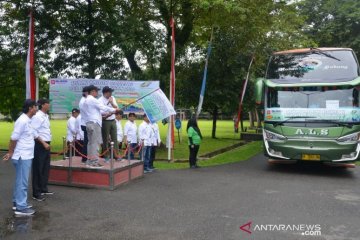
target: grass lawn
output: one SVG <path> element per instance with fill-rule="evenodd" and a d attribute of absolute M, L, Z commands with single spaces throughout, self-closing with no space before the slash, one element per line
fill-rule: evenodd
<path fill-rule="evenodd" d="M 198 160 L 198 165 L 202 167 L 209 166 L 213 166 L 225 164 L 233 163 L 241 161 L 246 160 L 259 153 L 263 150 L 262 143 L 261 141 L 255 141 L 235 149 L 216 156 L 212 158 L 205 160 Z M 162 161 L 156 161 L 154 164 L 156 168 L 161 169 L 174 169 L 189 168 L 189 163 L 170 163 Z"/>
<path fill-rule="evenodd" d="M 234 134 L 233 127 L 233 121 L 229 120 L 221 120 L 217 121 L 217 129 L 216 133 L 217 139 L 211 139 L 212 124 L 212 120 L 199 120 L 199 127 L 201 130 L 204 137 L 199 151 L 199 156 L 234 144 L 240 142 L 240 138 L 239 134 Z M 202 161 L 201 165 L 215 165 L 224 163 L 246 159 L 246 156 L 252 156 L 252 151 L 259 152 L 259 148 L 258 143 L 254 144 L 251 144 L 218 156 L 210 160 Z M 51 129 L 53 138 L 52 143 L 52 152 L 62 152 L 62 137 L 66 135 L 66 120 L 51 120 Z M 175 139 L 176 139 L 174 151 L 174 159 L 188 159 L 188 155 L 189 153 L 186 132 L 186 127 L 187 121 L 182 121 L 182 128 L 179 132 L 181 141 L 179 144 L 179 138 L 177 130 L 175 130 Z M 10 136 L 13 129 L 13 123 L 4 122 L 0 122 L 0 149 L 7 149 Z M 178 163 L 170 165 L 166 162 L 158 162 L 157 164 L 159 169 L 164 168 L 181 168 L 182 166 L 187 167 L 187 163 Z M 167 159 L 168 152 L 164 145 L 158 149 L 156 157 L 158 159 Z M 166 144 L 167 129 L 167 125 L 159 124 L 160 133 L 163 144 Z M 141 120 L 137 120 L 137 126 L 143 121 Z M 126 121 L 126 119 L 122 120 L 123 127 Z M 248 122 L 244 122 L 245 127 L 248 126 Z M 237 152 L 241 150 L 241 154 Z M 238 157 L 241 155 L 241 159 Z"/>

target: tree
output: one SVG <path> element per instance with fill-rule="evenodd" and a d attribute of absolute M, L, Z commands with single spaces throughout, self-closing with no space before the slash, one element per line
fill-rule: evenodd
<path fill-rule="evenodd" d="M 360 12 L 358 11 L 360 8 L 360 2 L 357 0 L 345 0 L 341 1 L 331 0 L 320 0 L 316 1 L 306 0 L 302 0 L 299 5 L 300 12 L 306 17 L 307 26 L 304 30 L 305 33 L 316 42 L 318 46 L 325 47 L 348 47 L 353 49 L 359 58 L 360 56 Z"/>
<path fill-rule="evenodd" d="M 253 72 L 257 72 L 264 67 L 266 61 L 269 55 L 272 51 L 300 46 L 309 42 L 306 37 L 302 36 L 301 29 L 303 22 L 303 18 L 297 13 L 295 4 L 263 0 L 249 1 L 251 0 L 237 1 L 217 1 L 197 0 L 195 6 L 198 10 L 198 18 L 195 19 L 192 38 L 194 45 L 193 52 L 197 53 L 204 57 L 207 40 L 209 37 L 211 29 L 215 29 L 214 35 L 213 50 L 209 63 L 208 80 L 204 103 L 204 110 L 210 111 L 213 116 L 213 126 L 212 137 L 216 138 L 216 122 L 218 115 L 220 109 L 223 112 L 236 112 L 238 104 L 239 95 L 246 75 L 248 66 L 251 58 L 255 56 L 256 61 L 252 70 Z M 197 92 L 196 97 L 190 101 L 197 102 L 199 92 L 201 83 L 201 75 L 196 71 L 193 76 L 186 76 L 190 74 L 183 74 L 186 78 L 181 80 L 187 81 L 188 88 L 183 92 Z M 249 90 L 245 100 L 245 108 L 254 108 L 254 105 L 248 103 L 253 100 Z M 195 77 L 198 81 L 193 81 Z M 181 84 L 183 88 L 186 84 Z M 199 51 L 202 47 L 203 51 Z"/>
<path fill-rule="evenodd" d="M 23 60 L 18 56 L 14 55 L 10 52 L 4 49 L 0 49 L 0 89 L 2 89 L 0 96 L 0 113 L 6 116 L 9 116 L 13 120 L 17 119 L 19 113 L 20 113 L 23 102 L 25 98 L 25 65 Z"/>

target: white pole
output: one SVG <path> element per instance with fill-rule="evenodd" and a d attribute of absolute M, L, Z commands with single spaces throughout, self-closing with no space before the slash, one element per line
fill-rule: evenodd
<path fill-rule="evenodd" d="M 35 81 L 36 83 L 36 102 L 39 98 L 39 79 L 37 76 Z"/>

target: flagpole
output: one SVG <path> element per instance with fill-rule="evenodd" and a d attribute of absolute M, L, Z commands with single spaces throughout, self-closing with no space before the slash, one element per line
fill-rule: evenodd
<path fill-rule="evenodd" d="M 35 100 L 36 98 L 36 83 L 34 67 L 34 24 L 33 13 L 32 9 L 30 9 L 29 18 L 29 43 L 27 56 L 26 69 L 26 98 Z"/>
<path fill-rule="evenodd" d="M 172 14 L 170 21 L 170 26 L 172 30 L 171 39 L 171 68 L 170 87 L 170 101 L 175 110 L 175 24 L 174 19 Z M 173 158 L 174 138 L 174 116 L 172 115 L 171 114 L 170 118 L 168 138 L 169 139 L 168 150 L 168 161 L 172 160 Z"/>
<path fill-rule="evenodd" d="M 245 95 L 248 82 L 250 73 L 250 70 L 254 59 L 254 55 L 253 55 L 250 62 L 248 69 L 247 75 L 243 86 L 242 92 L 239 103 L 237 119 L 235 125 L 238 130 L 239 127 L 239 123 L 242 111 L 243 100 Z"/>
<path fill-rule="evenodd" d="M 203 77 L 201 90 L 200 94 L 198 107 L 196 113 L 196 118 L 198 118 L 201 112 L 202 108 L 205 91 L 206 85 L 207 75 L 208 67 L 208 63 L 212 48 L 213 34 L 213 29 L 215 28 L 212 28 L 210 39 L 208 47 L 207 54 L 205 62 L 204 72 Z"/>
<path fill-rule="evenodd" d="M 159 90 L 161 88 L 158 88 L 148 93 L 137 99 L 122 107 L 121 109 L 125 109 L 124 110 L 129 106 L 148 96 L 155 92 Z"/>
<path fill-rule="evenodd" d="M 36 88 L 35 86 L 36 92 L 36 96 L 35 100 L 38 101 L 39 99 L 39 78 L 36 78 Z"/>

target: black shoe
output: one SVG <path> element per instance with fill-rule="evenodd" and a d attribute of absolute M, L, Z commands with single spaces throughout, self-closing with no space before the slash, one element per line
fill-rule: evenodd
<path fill-rule="evenodd" d="M 41 193 L 42 197 L 44 195 L 52 195 L 55 193 L 51 191 L 45 191 L 47 192 L 43 192 Z"/>
<path fill-rule="evenodd" d="M 41 196 L 33 196 L 32 198 L 35 200 L 40 202 L 45 200 L 45 198 Z"/>
<path fill-rule="evenodd" d="M 189 167 L 192 169 L 195 169 L 197 167 L 194 165 Z"/>

